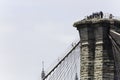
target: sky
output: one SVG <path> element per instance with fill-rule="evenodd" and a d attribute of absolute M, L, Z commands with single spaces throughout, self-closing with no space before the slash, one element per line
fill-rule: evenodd
<path fill-rule="evenodd" d="M 73 23 L 84 18 L 87 14 L 88 15 L 92 14 L 92 12 L 97 12 L 102 11 L 105 13 L 111 13 L 115 16 L 119 17 L 120 13 L 120 0 L 0 0 L 0 80 L 41 80 L 40 78 L 42 66 L 42 61 L 44 61 L 45 69 L 46 70 L 54 63 L 56 59 L 57 59 L 62 55 L 68 50 L 69 50 L 69 46 L 71 46 L 72 42 L 79 39 L 79 35 L 77 30 L 73 27 Z"/>

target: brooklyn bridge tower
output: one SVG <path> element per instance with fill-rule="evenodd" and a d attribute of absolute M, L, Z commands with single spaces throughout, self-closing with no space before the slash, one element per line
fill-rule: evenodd
<path fill-rule="evenodd" d="M 120 68 L 120 21 L 116 19 L 113 19 L 113 17 L 111 13 L 108 18 L 104 18 L 104 14 L 101 12 L 99 13 L 94 13 L 86 18 L 80 21 L 74 23 L 74 27 L 76 27 L 79 32 L 80 36 L 80 42 L 81 40 L 80 47 L 81 47 L 80 58 L 81 63 L 80 78 L 82 80 L 120 80 L 120 72 L 119 74 Z"/>
<path fill-rule="evenodd" d="M 72 45 L 72 47 L 65 56 L 63 56 L 51 70 L 46 73 L 45 73 L 43 68 L 42 70 L 42 80 L 120 80 L 120 20 L 115 18 L 112 14 L 109 14 L 107 18 L 103 12 L 98 12 L 100 13 L 93 13 L 92 15 L 88 16 L 84 19 L 80 21 L 74 23 L 74 27 L 76 27 L 79 32 L 80 36 L 80 41 L 79 41 L 74 45 Z"/>

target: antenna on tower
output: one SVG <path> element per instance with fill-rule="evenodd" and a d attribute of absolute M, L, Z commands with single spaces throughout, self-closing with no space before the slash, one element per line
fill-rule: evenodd
<path fill-rule="evenodd" d="M 42 71 L 44 71 L 44 61 L 42 61 Z"/>
<path fill-rule="evenodd" d="M 76 80 L 78 80 L 78 76 L 76 72 L 75 79 Z"/>
<path fill-rule="evenodd" d="M 44 61 L 42 61 L 42 67 L 41 78 L 43 80 L 45 76 L 44 65 Z"/>

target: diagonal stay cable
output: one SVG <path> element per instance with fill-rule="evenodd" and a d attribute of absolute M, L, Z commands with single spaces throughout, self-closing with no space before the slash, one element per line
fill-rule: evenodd
<path fill-rule="evenodd" d="M 115 40 L 112 36 L 113 35 L 109 35 L 109 39 L 110 38 L 113 45 L 111 46 L 113 46 L 114 54 L 115 65 L 117 74 L 116 76 L 119 77 L 118 73 L 119 75 L 120 73 L 118 65 L 119 66 L 120 66 L 119 62 L 118 58 L 119 60 L 118 56 L 119 58 L 120 54 L 119 55 L 116 51 L 120 52 L 120 48 L 116 41 Z"/>
<path fill-rule="evenodd" d="M 44 80 L 55 70 L 62 61 L 64 61 L 67 56 L 79 45 L 80 41 L 75 45 L 76 46 L 71 49 L 73 50 L 70 50 L 66 56 L 53 68 L 44 78 L 43 80 Z"/>
<path fill-rule="evenodd" d="M 78 47 L 75 48 L 71 53 L 72 54 L 68 55 L 63 62 L 61 62 L 61 64 L 59 64 L 59 66 L 48 76 L 51 77 L 50 80 L 54 80 L 55 79 L 56 80 L 57 78 L 59 78 L 59 77 L 64 77 L 62 75 L 65 74 L 65 71 L 67 71 L 67 69 L 69 69 L 70 66 L 72 66 L 71 62 L 72 61 L 71 58 L 73 58 L 73 56 L 77 55 L 76 56 L 78 55 L 79 52 L 76 54 L 75 50 L 76 51 L 76 49 L 78 49 Z M 55 78 L 53 76 L 55 76 Z M 77 50 L 78 51 L 78 50 Z M 54 75 L 53 74 L 54 74 Z M 47 78 L 46 78 L 47 79 Z"/>
<path fill-rule="evenodd" d="M 75 62 L 68 60 L 72 63 L 67 64 L 70 66 L 67 68 L 65 68 L 64 74 L 60 75 L 62 76 L 57 79 L 57 80 L 61 80 L 61 77 L 65 76 L 66 72 L 67 74 L 68 72 L 71 68 L 71 67 L 74 63 Z M 71 57 L 71 59 L 72 59 L 72 58 Z"/>

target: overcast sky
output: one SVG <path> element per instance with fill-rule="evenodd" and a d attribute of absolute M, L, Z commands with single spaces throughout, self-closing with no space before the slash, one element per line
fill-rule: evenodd
<path fill-rule="evenodd" d="M 100 11 L 102 11 L 106 13 L 111 13 L 116 16 L 120 16 L 120 0 L 0 0 L 0 80 L 40 80 L 40 73 L 42 64 L 41 64 L 43 60 L 45 63 L 45 69 L 49 68 L 49 67 L 60 55 L 64 54 L 69 45 L 75 40 L 79 38 L 79 36 L 77 30 L 72 26 L 74 22 L 80 20 L 84 18 L 84 16 L 89 15 L 93 12 Z"/>

